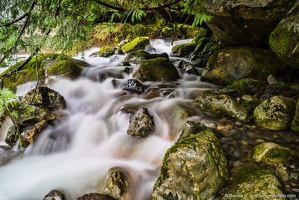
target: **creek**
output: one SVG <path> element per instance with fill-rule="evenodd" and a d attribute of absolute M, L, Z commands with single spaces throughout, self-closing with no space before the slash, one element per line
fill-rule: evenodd
<path fill-rule="evenodd" d="M 212 84 L 199 82 L 199 76 L 180 73 L 181 78 L 169 88 L 162 92 L 155 98 L 144 98 L 137 95 L 123 95 L 121 85 L 131 77 L 127 74 L 123 74 L 123 78 L 108 78 L 101 82 L 90 80 L 98 77 L 94 75 L 106 70 L 122 72 L 125 68 L 117 65 L 124 60 L 125 55 L 117 55 L 109 58 L 95 57 L 87 57 L 93 52 L 99 50 L 94 48 L 84 52 L 85 60 L 93 66 L 83 71 L 84 77 L 73 81 L 65 79 L 59 79 L 49 86 L 60 93 L 65 99 L 67 103 L 67 109 L 63 111 L 66 117 L 44 130 L 34 144 L 27 148 L 24 155 L 0 169 L 0 200 L 7 200 L 40 200 L 51 190 L 56 189 L 64 192 L 68 199 L 73 199 L 87 193 L 101 191 L 102 181 L 110 168 L 121 167 L 128 170 L 136 188 L 131 191 L 133 199 L 148 199 L 152 191 L 153 186 L 158 176 L 165 152 L 176 140 L 169 137 L 172 127 L 160 117 L 165 109 L 180 102 L 192 102 L 192 93 L 212 88 Z M 127 134 L 129 123 L 129 114 L 124 110 L 145 105 L 154 118 L 156 132 L 145 139 L 137 139 Z M 162 40 L 153 40 L 150 48 L 146 48 L 147 52 L 161 53 L 166 52 L 170 55 L 172 46 L 169 42 Z M 18 88 L 17 94 L 22 95 L 34 87 L 35 83 L 28 83 Z M 158 82 L 145 82 L 146 88 L 157 88 Z M 170 58 L 175 64 L 184 58 Z M 81 53 L 77 58 L 81 59 Z M 115 80 L 118 86 L 114 86 Z"/>

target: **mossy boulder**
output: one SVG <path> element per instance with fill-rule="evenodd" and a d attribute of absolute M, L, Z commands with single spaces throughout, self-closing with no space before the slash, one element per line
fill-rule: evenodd
<path fill-rule="evenodd" d="M 130 122 L 129 127 L 127 131 L 128 134 L 134 137 L 141 138 L 146 138 L 149 134 L 153 133 L 155 129 L 155 125 L 153 116 L 151 115 L 146 107 L 142 107 L 133 114 L 135 115 L 132 115 L 129 122 Z"/>
<path fill-rule="evenodd" d="M 269 142 L 265 143 L 263 143 L 256 146 L 252 148 L 248 154 L 248 159 L 254 162 L 260 163 L 260 162 L 269 164 L 270 163 L 286 163 L 294 161 L 298 161 L 298 155 L 293 151 L 287 148 L 281 146 L 277 144 Z"/>
<path fill-rule="evenodd" d="M 256 164 L 251 163 L 249 164 L 242 165 L 235 169 L 235 174 L 234 174 L 232 183 L 230 184 L 229 188 L 226 192 L 226 194 L 223 199 L 231 200 L 235 199 L 248 200 L 265 199 L 269 199 L 278 200 L 285 199 L 287 198 L 276 196 L 280 194 L 284 194 L 283 188 L 276 176 L 269 170 L 263 168 L 256 165 Z"/>
<path fill-rule="evenodd" d="M 170 81 L 174 81 L 180 78 L 177 70 L 175 66 L 166 58 L 152 58 L 154 59 L 145 60 L 143 61 L 133 69 L 133 78 L 137 78 L 141 81 L 162 81 L 166 82 Z"/>
<path fill-rule="evenodd" d="M 297 104 L 295 114 L 291 124 L 291 131 L 298 133 L 299 133 L 299 101 L 297 101 Z"/>
<path fill-rule="evenodd" d="M 255 79 L 249 78 L 243 78 L 233 82 L 227 86 L 223 88 L 222 92 L 223 92 L 229 95 L 239 97 L 245 95 L 255 95 L 259 96 L 264 92 L 265 88 L 265 83 L 262 82 Z"/>
<path fill-rule="evenodd" d="M 215 1 L 211 0 L 207 0 L 204 5 L 212 19 L 211 21 L 207 23 L 208 27 L 212 30 L 213 34 L 217 37 L 223 46 L 267 46 L 270 34 L 296 1 L 297 0 L 291 0 L 287 1 L 281 0 L 269 0 L 257 1 L 243 0 L 233 1 L 221 0 Z"/>
<path fill-rule="evenodd" d="M 71 58 L 67 56 L 61 56 L 58 54 L 44 54 L 33 58 L 20 70 L 17 68 L 25 61 L 22 61 L 10 67 L 1 74 L 4 75 L 10 75 L 9 78 L 3 78 L 3 86 L 10 89 L 15 90 L 17 86 L 23 84 L 27 82 L 34 81 L 38 80 L 38 78 L 42 79 L 42 80 L 50 76 L 56 76 L 60 75 L 69 78 L 74 79 L 80 76 L 80 75 L 84 67 L 89 67 L 89 64 L 84 61 Z"/>
<path fill-rule="evenodd" d="M 116 199 L 110 196 L 105 194 L 95 193 L 89 193 L 87 194 L 86 194 L 75 199 L 76 200 L 116 200 Z"/>
<path fill-rule="evenodd" d="M 133 184 L 133 180 L 128 171 L 125 169 L 117 167 L 115 167 L 110 169 L 108 173 L 105 177 L 105 182 L 103 186 L 103 189 L 101 189 L 101 192 L 115 198 L 115 199 L 122 200 L 128 200 L 132 194 L 130 194 L 134 191 L 132 189 Z"/>
<path fill-rule="evenodd" d="M 169 57 L 167 53 L 155 54 L 151 54 L 147 52 L 142 49 L 140 50 L 138 50 L 128 53 L 124 61 L 130 63 L 136 64 L 140 64 L 141 62 L 141 61 L 150 59 L 155 58 L 163 57 L 169 59 Z"/>
<path fill-rule="evenodd" d="M 128 53 L 129 52 L 138 50 L 143 49 L 148 45 L 150 44 L 150 40 L 149 37 L 143 36 L 141 37 L 137 37 L 132 40 L 132 41 L 125 44 L 121 47 L 121 49 L 124 53 Z"/>
<path fill-rule="evenodd" d="M 200 27 L 198 31 L 194 37 L 193 38 L 193 42 L 197 43 L 198 45 L 199 41 L 200 40 L 203 38 L 207 38 L 213 35 L 212 34 L 212 33 L 208 28 Z"/>
<path fill-rule="evenodd" d="M 65 195 L 60 191 L 58 190 L 52 190 L 41 200 L 62 200 L 66 199 Z"/>
<path fill-rule="evenodd" d="M 270 36 L 269 43 L 271 48 L 281 60 L 289 65 L 299 69 L 299 51 L 298 47 L 299 43 L 299 28 L 297 25 L 299 22 L 299 15 L 298 17 L 299 9 L 299 3 L 297 0 L 296 2 L 287 14 L 283 18 L 280 22 L 272 32 Z"/>
<path fill-rule="evenodd" d="M 230 117 L 243 122 L 248 122 L 249 120 L 249 115 L 247 109 L 245 108 L 240 104 L 232 97 L 226 94 L 216 94 L 211 91 L 204 91 L 195 99 L 194 104 L 198 107 L 204 112 L 210 114 L 212 114 L 218 116 L 225 116 Z"/>
<path fill-rule="evenodd" d="M 260 103 L 254 110 L 253 115 L 253 119 L 255 123 L 259 126 L 270 129 L 275 130 L 287 130 L 289 129 L 295 113 L 296 105 L 296 101 L 290 98 L 282 96 L 274 96 L 272 97 L 267 99 Z"/>
<path fill-rule="evenodd" d="M 179 44 L 174 46 L 173 48 L 172 46 L 172 51 L 171 55 L 175 57 L 186 57 L 190 56 L 195 49 L 197 45 L 195 42 L 191 42 L 189 43 Z"/>
<path fill-rule="evenodd" d="M 100 47 L 100 49 L 98 55 L 98 56 L 103 57 L 107 57 L 112 56 L 115 52 L 115 51 L 114 47 L 107 45 Z"/>
<path fill-rule="evenodd" d="M 252 47 L 228 47 L 215 52 L 208 60 L 207 65 L 204 70 L 202 74 L 202 81 L 209 81 L 221 85 L 227 85 L 237 80 L 244 78 L 252 78 L 261 81 L 266 81 L 268 76 L 271 74 L 274 75 L 279 74 L 285 66 L 276 56 L 276 55 L 269 50 L 260 48 Z"/>
<path fill-rule="evenodd" d="M 151 198 L 153 200 L 163 199 L 167 200 L 174 199 L 192 199 L 203 200 L 211 198 L 213 196 L 221 189 L 228 179 L 227 162 L 218 139 L 211 130 L 207 130 L 183 138 L 177 142 L 166 152 L 161 170 L 160 175 L 154 186 L 154 189 Z"/>

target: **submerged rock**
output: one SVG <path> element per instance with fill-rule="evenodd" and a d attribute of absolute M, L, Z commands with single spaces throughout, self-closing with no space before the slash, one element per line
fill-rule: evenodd
<path fill-rule="evenodd" d="M 239 79 L 246 78 L 252 78 L 261 81 L 266 81 L 269 74 L 275 75 L 281 72 L 282 68 L 286 66 L 276 57 L 276 55 L 269 50 L 260 48 L 252 47 L 227 47 L 216 52 L 208 59 L 207 65 L 202 74 L 202 81 L 210 81 L 216 84 L 227 85 Z"/>
<path fill-rule="evenodd" d="M 130 122 L 129 127 L 127 131 L 128 134 L 138 138 L 145 138 L 150 134 L 154 132 L 155 128 L 154 120 L 152 115 L 151 115 L 146 107 L 142 107 L 144 108 L 140 108 L 130 119 Z"/>
<path fill-rule="evenodd" d="M 287 148 L 281 146 L 277 144 L 269 142 L 265 143 L 263 143 L 256 146 L 251 149 L 248 155 L 248 159 L 255 162 L 260 163 L 258 162 L 267 163 L 286 163 L 294 161 L 298 161 L 298 155 L 293 151 Z"/>
<path fill-rule="evenodd" d="M 276 176 L 270 171 L 266 169 L 260 167 L 255 164 L 244 164 L 246 165 L 239 166 L 236 170 L 234 177 L 233 175 L 233 180 L 228 189 L 224 198 L 223 199 L 233 200 L 234 199 L 250 200 L 261 199 L 274 199 L 276 200 L 287 199 L 282 196 L 276 196 L 279 195 L 283 195 L 284 193 L 282 186 Z"/>
<path fill-rule="evenodd" d="M 152 200 L 161 199 L 192 199 L 203 200 L 208 199 L 215 195 L 222 187 L 228 179 L 227 166 L 227 162 L 218 139 L 211 130 L 206 130 L 197 134 L 188 136 L 183 138 L 176 143 L 166 152 L 161 170 L 160 176 L 154 186 L 154 190 L 151 198 Z"/>
<path fill-rule="evenodd" d="M 253 116 L 254 122 L 259 126 L 270 129 L 275 130 L 285 130 L 289 129 L 295 113 L 296 103 L 293 99 L 282 96 L 274 96 L 265 100 L 261 103 L 254 109 Z"/>
<path fill-rule="evenodd" d="M 133 72 L 133 77 L 138 79 L 141 81 L 163 81 L 167 82 L 170 81 L 174 81 L 180 78 L 178 72 L 176 68 L 168 59 L 159 57 L 161 58 L 155 58 L 147 60 L 142 61 L 138 66 L 134 67 Z"/>
<path fill-rule="evenodd" d="M 214 94 L 213 92 L 209 91 L 205 91 L 200 94 L 194 101 L 195 105 L 199 107 L 203 112 L 219 116 L 228 116 L 243 122 L 248 122 L 249 120 L 249 114 L 246 108 L 245 108 L 240 104 L 232 97 L 226 94 Z"/>

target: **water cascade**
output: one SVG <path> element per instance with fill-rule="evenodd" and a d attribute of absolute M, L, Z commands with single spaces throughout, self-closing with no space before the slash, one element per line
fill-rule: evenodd
<path fill-rule="evenodd" d="M 129 172 L 135 187 L 131 192 L 134 199 L 148 199 L 152 191 L 153 186 L 159 174 L 159 170 L 166 150 L 174 143 L 176 138 L 170 139 L 169 134 L 172 128 L 161 116 L 163 109 L 179 103 L 190 102 L 193 94 L 202 90 L 211 89 L 213 85 L 199 81 L 199 76 L 180 73 L 181 79 L 177 81 L 171 89 L 172 98 L 168 98 L 170 93 L 166 92 L 155 98 L 141 98 L 137 95 L 124 95 L 121 86 L 128 79 L 133 77 L 122 72 L 124 67 L 116 65 L 124 61 L 125 55 L 117 55 L 109 58 L 93 57 L 87 56 L 97 48 L 84 52 L 85 59 L 93 66 L 84 71 L 82 78 L 73 81 L 61 78 L 48 86 L 59 92 L 65 99 L 67 103 L 67 109 L 63 111 L 63 118 L 42 132 L 37 141 L 25 150 L 24 155 L 0 169 L 0 200 L 19 200 L 23 199 L 40 200 L 51 190 L 56 189 L 64 192 L 68 199 L 73 199 L 89 192 L 99 192 L 101 188 L 101 181 L 110 169 L 114 167 L 120 167 L 125 169 Z M 132 108 L 146 106 L 153 117 L 155 124 L 155 132 L 146 139 L 135 138 L 127 134 L 130 116 L 126 110 Z M 172 45 L 168 42 L 163 40 L 154 40 L 147 51 L 158 53 L 166 52 L 170 54 Z M 122 78 L 107 78 L 100 82 L 97 74 L 108 70 L 121 74 Z M 23 87 L 19 87 L 18 94 L 24 94 L 35 85 L 30 83 Z M 143 83 L 148 89 L 158 83 L 147 82 Z M 182 60 L 178 58 L 170 58 L 174 62 Z"/>

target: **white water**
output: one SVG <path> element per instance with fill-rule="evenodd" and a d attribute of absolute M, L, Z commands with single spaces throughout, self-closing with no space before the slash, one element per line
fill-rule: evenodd
<path fill-rule="evenodd" d="M 121 88 L 114 88 L 111 77 L 100 83 L 83 78 L 75 81 L 60 79 L 50 86 L 64 96 L 67 102 L 67 109 L 63 111 L 66 116 L 59 122 L 43 131 L 35 143 L 27 148 L 23 157 L 0 169 L 0 200 L 41 200 L 50 190 L 57 189 L 62 191 L 67 195 L 67 199 L 73 199 L 89 192 L 101 192 L 101 181 L 110 168 L 118 166 L 127 169 L 132 177 L 135 187 L 131 199 L 140 200 L 149 199 L 154 184 L 157 178 L 165 152 L 174 142 L 169 140 L 168 134 L 171 128 L 161 117 L 162 110 L 181 101 L 190 101 L 190 97 L 195 92 L 211 88 L 210 84 L 200 82 L 198 77 L 190 75 L 182 75 L 182 79 L 177 82 L 179 86 L 175 90 L 176 97 L 171 99 L 160 97 L 146 100 L 134 95 L 120 98 Z M 125 107 L 135 106 L 146 106 L 154 117 L 156 127 L 154 134 L 145 139 L 136 139 L 130 136 L 126 132 L 129 125 L 129 115 L 121 110 Z M 123 61 L 124 56 L 118 56 L 116 62 L 109 62 L 109 58 L 87 58 L 88 50 L 84 55 L 86 60 L 93 65 L 89 72 L 91 74 L 109 69 L 124 69 L 116 66 L 116 64 Z M 156 53 L 171 52 L 171 45 L 161 40 L 156 40 L 152 42 L 153 48 L 149 48 L 152 52 L 154 48 Z M 117 79 L 121 84 L 131 76 L 125 75 L 123 79 Z M 28 88 L 21 87 L 17 94 L 23 94 Z M 144 83 L 149 86 L 154 83 Z"/>

